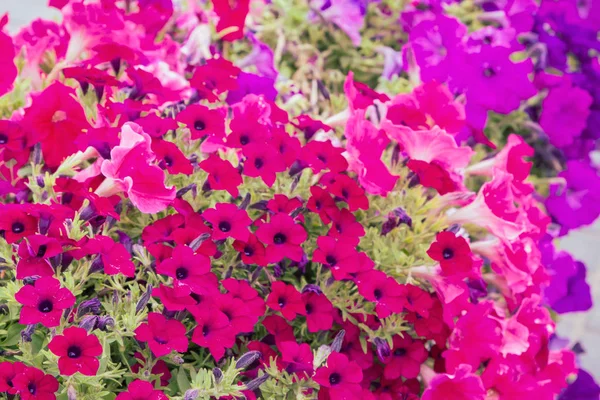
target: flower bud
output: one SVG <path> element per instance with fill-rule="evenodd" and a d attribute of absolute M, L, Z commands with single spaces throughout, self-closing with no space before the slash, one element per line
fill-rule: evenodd
<path fill-rule="evenodd" d="M 216 367 L 212 370 L 215 381 L 215 383 L 218 384 L 222 381 L 223 377 L 223 375 L 222 370 Z"/>
<path fill-rule="evenodd" d="M 190 243 L 189 247 L 193 250 L 195 251 L 200 247 L 202 243 L 210 238 L 210 234 L 208 233 L 204 233 L 200 235 Z"/>
<path fill-rule="evenodd" d="M 145 291 L 140 298 L 137 304 L 136 305 L 136 313 L 140 313 L 145 307 L 148 303 L 151 297 L 152 291 L 152 285 L 148 284 Z"/>
<path fill-rule="evenodd" d="M 343 341 L 345 334 L 345 330 L 343 329 L 336 334 L 331 346 L 331 350 L 335 352 L 339 352 L 341 349 Z"/>
<path fill-rule="evenodd" d="M 376 352 L 378 357 L 381 362 L 385 362 L 387 359 L 391 354 L 391 350 L 388 343 L 385 339 L 379 338 L 375 338 L 373 342 L 376 346 Z"/>
<path fill-rule="evenodd" d="M 195 400 L 198 396 L 198 390 L 194 389 L 190 389 L 186 391 L 183 398 L 185 400 Z"/>
<path fill-rule="evenodd" d="M 319 286 L 314 284 L 306 284 L 302 290 L 302 293 L 306 293 L 309 292 L 318 294 L 322 294 L 322 292 Z"/>
<path fill-rule="evenodd" d="M 116 324 L 113 318 L 109 316 L 98 317 L 97 328 L 103 331 L 107 331 L 108 327 L 112 327 Z"/>
<path fill-rule="evenodd" d="M 263 354 L 259 351 L 249 351 L 241 356 L 237 361 L 236 364 L 236 369 L 245 369 L 257 360 L 261 358 Z"/>
<path fill-rule="evenodd" d="M 265 381 L 269 379 L 269 375 L 268 374 L 264 374 L 264 375 L 258 377 L 250 381 L 246 384 L 246 389 L 252 391 L 253 391 L 259 388 Z"/>
<path fill-rule="evenodd" d="M 77 393 L 74 387 L 70 385 L 69 385 L 67 389 L 67 399 L 70 400 L 77 400 Z"/>
<path fill-rule="evenodd" d="M 32 336 L 35 330 L 36 324 L 31 324 L 33 325 L 27 325 L 25 329 L 21 331 L 21 336 L 24 342 L 31 342 L 32 340 Z"/>
<path fill-rule="evenodd" d="M 101 313 L 102 306 L 100 301 L 96 298 L 92 298 L 92 299 L 84 301 L 78 306 L 77 316 L 80 317 L 84 315 L 89 313 L 97 315 Z"/>
<path fill-rule="evenodd" d="M 84 329 L 89 332 L 93 330 L 96 326 L 98 321 L 98 316 L 94 315 L 88 315 L 83 318 L 79 324 L 79 327 Z"/>
<path fill-rule="evenodd" d="M 243 200 L 240 204 L 238 208 L 241 210 L 246 210 L 250 202 L 251 198 L 251 197 L 250 193 L 247 193 Z"/>

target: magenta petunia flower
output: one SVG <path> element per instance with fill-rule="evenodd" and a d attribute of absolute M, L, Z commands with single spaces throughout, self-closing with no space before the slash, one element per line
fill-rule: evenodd
<path fill-rule="evenodd" d="M 0 362 L 0 393 L 8 393 L 9 395 L 13 395 L 17 393 L 17 390 L 14 386 L 14 378 L 24 372 L 26 368 L 25 364 L 18 362 L 13 363 L 8 361 Z"/>
<path fill-rule="evenodd" d="M 427 253 L 431 258 L 439 263 L 443 274 L 447 276 L 469 277 L 476 273 L 473 269 L 472 253 L 468 243 L 462 236 L 458 236 L 451 232 L 447 231 L 443 231 L 436 235 L 436 241 L 432 243 L 427 251 Z"/>
<path fill-rule="evenodd" d="M 0 30 L 0 97 L 12 89 L 14 80 L 16 79 L 18 71 L 14 61 L 16 55 L 15 46 L 11 37 Z"/>
<path fill-rule="evenodd" d="M 68 288 L 60 288 L 60 281 L 52 277 L 42 277 L 35 281 L 33 285 L 26 285 L 19 290 L 15 295 L 15 299 L 24 306 L 21 310 L 19 323 L 24 324 L 35 324 L 40 323 L 47 327 L 54 327 L 59 326 L 63 310 L 67 309 L 75 304 L 75 297 Z"/>
<path fill-rule="evenodd" d="M 188 246 L 178 245 L 173 250 L 171 257 L 162 261 L 158 264 L 156 269 L 157 273 L 171 277 L 174 281 L 173 285 L 175 289 L 186 289 L 187 293 L 191 292 L 199 294 L 211 295 L 218 292 L 218 281 L 215 275 L 211 271 L 210 258 L 202 254 L 195 254 L 193 250 Z"/>
<path fill-rule="evenodd" d="M 319 294 L 312 292 L 304 292 L 302 295 L 302 300 L 304 304 L 307 322 L 308 331 L 311 332 L 326 331 L 332 328 L 333 324 L 334 308 L 329 299 L 323 294 Z"/>
<path fill-rule="evenodd" d="M 272 284 L 270 293 L 266 303 L 268 307 L 275 311 L 279 311 L 287 319 L 291 321 L 295 319 L 297 314 L 302 315 L 306 315 L 305 307 L 300 293 L 294 286 L 286 284 L 280 281 L 277 281 Z"/>
<path fill-rule="evenodd" d="M 404 337 L 396 336 L 393 337 L 393 345 L 390 356 L 385 360 L 384 377 L 391 380 L 401 377 L 408 379 L 416 378 L 419 374 L 421 365 L 428 358 L 428 354 L 422 341 L 412 339 L 409 335 L 404 335 Z"/>
<path fill-rule="evenodd" d="M 265 246 L 258 239 L 255 235 L 249 235 L 247 241 L 234 240 L 233 247 L 240 253 L 243 263 L 250 265 L 255 264 L 261 266 L 266 266 L 267 264 Z"/>
<path fill-rule="evenodd" d="M 193 167 L 190 161 L 183 153 L 176 144 L 163 140 L 153 138 L 151 148 L 155 154 L 161 168 L 166 169 L 171 174 L 180 174 L 191 175 L 193 172 Z"/>
<path fill-rule="evenodd" d="M 225 137 L 225 115 L 224 110 L 220 108 L 212 109 L 202 105 L 194 104 L 187 107 L 176 116 L 176 121 L 185 125 L 190 130 L 192 140 L 200 139 L 208 135 L 218 139 L 221 139 Z"/>
<path fill-rule="evenodd" d="M 344 172 L 348 167 L 348 162 L 342 154 L 345 150 L 343 148 L 333 146 L 331 140 L 323 141 L 312 140 L 302 147 L 300 159 L 310 167 L 315 174 L 325 169 L 335 173 Z"/>
<path fill-rule="evenodd" d="M 144 381 L 138 379 L 132 382 L 128 386 L 128 391 L 119 393 L 116 397 L 116 400 L 168 400 L 168 398 L 162 391 L 154 389 L 154 385 L 150 382 Z"/>
<path fill-rule="evenodd" d="M 268 262 L 273 263 L 281 261 L 285 257 L 295 261 L 300 261 L 303 253 L 301 245 L 307 238 L 307 234 L 304 228 L 300 225 L 295 223 L 294 219 L 285 213 L 278 213 L 271 217 L 270 221 L 260 226 L 256 232 L 258 239 L 266 245 L 266 257 Z"/>
<path fill-rule="evenodd" d="M 311 376 L 313 372 L 313 353 L 309 345 L 306 343 L 299 344 L 294 341 L 284 341 L 278 343 L 278 348 L 281 352 L 281 360 L 283 363 L 286 372 L 296 374 L 301 379 L 306 378 Z"/>
<path fill-rule="evenodd" d="M 216 360 L 220 360 L 225 353 L 225 349 L 233 347 L 235 343 L 235 331 L 233 331 L 228 318 L 224 313 L 218 310 L 208 310 L 199 305 L 192 307 L 188 307 L 188 311 L 193 315 L 197 324 L 192 336 L 192 341 L 201 347 L 208 348 L 211 354 Z"/>
<path fill-rule="evenodd" d="M 188 340 L 186 336 L 186 328 L 181 322 L 172 319 L 168 319 L 160 313 L 148 313 L 148 323 L 141 324 L 134 332 L 136 339 L 142 342 L 147 342 L 150 349 L 156 357 L 161 357 L 170 354 L 173 350 L 184 354 L 188 348 Z"/>
<path fill-rule="evenodd" d="M 64 330 L 62 335 L 58 335 L 53 338 L 48 345 L 49 350 L 58 357 L 58 367 L 61 375 L 69 376 L 79 372 L 83 375 L 92 376 L 96 375 L 100 364 L 98 358 L 102 353 L 102 347 L 96 335 L 88 334 L 85 329 L 77 327 L 71 327 Z"/>
<path fill-rule="evenodd" d="M 222 240 L 230 237 L 244 242 L 248 240 L 250 233 L 248 229 L 252 222 L 246 211 L 238 208 L 235 204 L 227 203 L 217 203 L 214 208 L 207 209 L 202 214 L 203 218 L 213 226 L 213 240 Z"/>
<path fill-rule="evenodd" d="M 62 247 L 58 240 L 42 235 L 33 235 L 28 237 L 20 243 L 18 249 L 19 261 L 17 265 L 17 279 L 23 279 L 27 277 L 38 276 L 52 276 L 54 271 L 50 264 L 49 259 L 62 253 Z"/>
<path fill-rule="evenodd" d="M 333 277 L 338 280 L 343 279 L 349 275 L 358 272 L 360 268 L 358 253 L 355 249 L 355 245 L 352 241 L 348 242 L 343 239 L 337 240 L 330 236 L 322 236 L 317 239 L 317 248 L 313 254 L 313 261 L 318 262 L 330 268 L 332 272 Z"/>
<path fill-rule="evenodd" d="M 454 374 L 441 374 L 436 376 L 432 379 L 429 387 L 424 391 L 422 399 L 425 400 L 484 400 L 487 396 L 479 375 L 472 374 L 471 369 L 468 365 L 461 365 Z"/>
<path fill-rule="evenodd" d="M 25 367 L 24 371 L 13 378 L 12 382 L 14 387 L 22 400 L 56 400 L 56 395 L 55 394 L 59 388 L 59 384 L 57 380 L 54 376 L 45 373 L 37 368 L 31 367 Z"/>
<path fill-rule="evenodd" d="M 79 259 L 86 256 L 93 255 L 95 256 L 93 267 L 97 266 L 101 269 L 108 275 L 122 274 L 128 277 L 135 277 L 135 266 L 132 261 L 132 257 L 123 244 L 115 241 L 109 237 L 101 235 L 96 235 L 95 237 L 84 242 L 79 250 L 75 250 L 72 252 L 75 258 Z"/>
<path fill-rule="evenodd" d="M 402 313 L 406 302 L 406 292 L 405 287 L 401 285 L 393 278 L 388 276 L 383 271 L 368 271 L 361 274 L 356 278 L 356 282 L 359 292 L 367 300 L 376 303 L 376 310 L 378 318 L 385 318 L 394 313 Z"/>
<path fill-rule="evenodd" d="M 334 352 L 329 355 L 327 361 L 327 365 L 318 369 L 313 378 L 315 381 L 328 391 L 331 398 L 357 399 L 361 399 L 361 389 L 360 384 L 363 377 L 363 372 L 356 362 L 349 360 L 346 355 Z"/>

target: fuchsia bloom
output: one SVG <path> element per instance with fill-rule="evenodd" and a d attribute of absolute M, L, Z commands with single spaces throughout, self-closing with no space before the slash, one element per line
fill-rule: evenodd
<path fill-rule="evenodd" d="M 165 169 L 171 174 L 180 174 L 190 175 L 193 171 L 193 167 L 191 163 L 174 143 L 162 140 L 155 140 L 152 141 L 151 148 L 159 161 L 159 166 L 164 169 Z"/>
<path fill-rule="evenodd" d="M 238 187 L 244 182 L 238 170 L 232 166 L 231 162 L 221 159 L 217 154 L 211 154 L 208 158 L 204 160 L 199 164 L 200 168 L 208 173 L 207 185 L 209 190 L 225 190 L 233 197 L 239 197 L 239 192 Z"/>
<path fill-rule="evenodd" d="M 233 246 L 241 255 L 242 261 L 247 264 L 254 264 L 262 266 L 267 266 L 265 246 L 259 241 L 255 235 L 249 235 L 248 239 L 244 242 L 238 240 L 234 241 Z"/>
<path fill-rule="evenodd" d="M 347 203 L 350 211 L 353 212 L 359 209 L 368 209 L 368 200 L 363 189 L 351 178 L 347 175 L 338 174 L 334 176 L 328 176 L 333 180 L 327 186 L 332 194 L 340 198 Z M 326 179 L 324 175 L 323 180 Z"/>
<path fill-rule="evenodd" d="M 329 395 L 332 399 L 338 398 L 351 399 L 359 399 L 361 390 L 360 386 L 363 376 L 361 368 L 353 361 L 349 361 L 345 355 L 334 352 L 327 358 L 327 366 L 318 369 L 313 379 L 323 387 L 328 389 Z"/>
<path fill-rule="evenodd" d="M 103 269 L 104 273 L 111 275 L 122 274 L 129 277 L 135 277 L 135 266 L 131 259 L 131 255 L 121 243 L 115 242 L 112 238 L 100 235 L 97 236 L 83 244 L 80 250 L 74 251 L 74 255 L 77 259 L 90 255 L 95 255 L 94 265 Z"/>
<path fill-rule="evenodd" d="M 348 163 L 342 154 L 344 152 L 344 148 L 334 147 L 330 140 L 323 142 L 314 140 L 307 143 L 302 149 L 301 159 L 312 169 L 315 174 L 325 169 L 336 173 L 345 171 L 348 167 Z"/>
<path fill-rule="evenodd" d="M 285 257 L 295 261 L 300 261 L 303 253 L 301 245 L 307 238 L 307 234 L 304 228 L 300 225 L 295 223 L 294 219 L 285 213 L 278 213 L 271 217 L 269 222 L 260 226 L 256 232 L 258 239 L 266 245 L 266 257 L 268 262 L 273 263 L 281 261 Z"/>
<path fill-rule="evenodd" d="M 59 384 L 56 378 L 34 367 L 25 367 L 22 373 L 15 376 L 12 381 L 14 388 L 23 400 L 56 400 L 56 395 L 55 394 L 59 388 Z"/>
<path fill-rule="evenodd" d="M 226 348 L 231 348 L 235 342 L 235 332 L 231 330 L 231 326 L 229 322 L 229 318 L 221 311 L 217 310 L 207 310 L 197 306 L 188 308 L 196 320 L 197 325 L 192 336 L 192 341 L 202 347 L 208 348 L 212 356 L 217 360 L 223 357 Z"/>
<path fill-rule="evenodd" d="M 55 336 L 48 345 L 48 347 L 52 353 L 59 357 L 58 364 L 59 370 L 62 375 L 70 376 L 77 372 L 89 376 L 95 376 L 99 368 L 99 362 L 98 358 L 102 353 L 102 347 L 97 337 L 93 335 L 88 335 L 86 329 L 75 327 L 71 327 L 64 330 L 62 335 Z"/>
<path fill-rule="evenodd" d="M 128 387 L 128 391 L 120 393 L 116 396 L 116 400 L 168 400 L 168 397 L 162 392 L 158 390 L 155 390 L 153 385 L 149 382 L 143 381 L 138 379 L 130 383 Z"/>
<path fill-rule="evenodd" d="M 372 271 L 361 274 L 357 279 L 357 285 L 360 293 L 368 300 L 376 303 L 376 311 L 379 318 L 384 318 L 393 313 L 402 313 L 406 299 L 405 287 L 399 284 L 394 278 L 386 276 L 386 274 L 380 271 Z"/>
<path fill-rule="evenodd" d="M 139 126 L 133 123 L 126 123 L 122 128 L 120 144 L 111 150 L 111 159 L 103 161 L 101 167 L 102 174 L 107 178 L 97 190 L 97 194 L 107 196 L 122 191 L 126 192 L 131 200 L 142 212 L 153 213 L 163 210 L 175 198 L 175 187 L 168 188 L 164 186 L 165 174 L 160 168 L 152 164 L 155 156 L 151 149 L 151 139 Z"/>
<path fill-rule="evenodd" d="M 432 244 L 426 253 L 433 259 L 439 262 L 443 274 L 450 276 L 467 277 L 473 274 L 473 261 L 470 248 L 468 243 L 463 237 L 457 236 L 454 233 L 447 231 L 436 234 L 436 241 Z"/>
<path fill-rule="evenodd" d="M 242 241 L 247 241 L 250 234 L 248 227 L 252 222 L 245 210 L 240 210 L 235 204 L 225 203 L 217 203 L 214 209 L 208 209 L 203 212 L 203 218 L 213 226 L 213 240 L 222 240 L 230 237 Z"/>
<path fill-rule="evenodd" d="M 200 105 L 191 105 L 177 115 L 176 121 L 185 125 L 190 130 L 191 138 L 195 140 L 203 138 L 209 135 L 220 139 L 225 137 L 225 124 L 224 113 L 222 109 L 210 109 L 207 107 Z"/>
<path fill-rule="evenodd" d="M 20 257 L 17 267 L 17 279 L 21 279 L 33 276 L 52 276 L 54 271 L 48 259 L 62 253 L 62 247 L 56 239 L 40 235 L 33 235 L 28 237 L 19 244 L 18 253 Z"/>
<path fill-rule="evenodd" d="M 15 55 L 15 48 L 12 40 L 10 36 L 0 31 L 0 54 L 2 54 L 0 61 L 0 97 L 12 89 L 13 83 L 17 75 L 17 68 L 14 61 Z"/>
<path fill-rule="evenodd" d="M 420 366 L 428 357 L 427 351 L 424 346 L 424 343 L 418 340 L 414 340 L 409 336 L 400 337 L 396 335 L 393 339 L 393 345 L 390 357 L 385 361 L 384 376 L 387 379 L 396 379 L 401 376 L 408 379 L 416 378 L 420 371 Z"/>
<path fill-rule="evenodd" d="M 461 365 L 457 370 L 454 375 L 450 375 L 444 374 L 435 376 L 430 383 L 430 387 L 425 390 L 422 399 L 427 400 L 484 400 L 486 397 L 486 393 L 480 378 L 471 372 L 471 368 L 466 365 Z"/>
<path fill-rule="evenodd" d="M 26 368 L 25 364 L 18 362 L 11 363 L 11 362 L 7 361 L 0 363 L 0 393 L 7 393 L 13 395 L 17 393 L 17 390 L 15 389 L 13 381 L 15 377 L 23 373 Z"/>
<path fill-rule="evenodd" d="M 149 348 L 156 357 L 164 356 L 174 351 L 183 353 L 187 351 L 188 347 L 188 340 L 186 336 L 186 328 L 182 323 L 176 320 L 169 320 L 161 314 L 157 313 L 148 313 L 148 322 L 139 326 L 134 332 L 137 340 L 148 343 Z"/>
<path fill-rule="evenodd" d="M 285 170 L 286 166 L 284 160 L 276 155 L 277 153 L 274 147 L 264 144 L 253 143 L 244 147 L 243 153 L 246 157 L 243 171 L 244 175 L 251 177 L 260 177 L 267 186 L 272 187 L 276 179 L 276 174 Z"/>
<path fill-rule="evenodd" d="M 334 278 L 341 279 L 351 274 L 359 271 L 359 264 L 358 253 L 354 248 L 353 243 L 342 240 L 337 241 L 335 238 L 328 236 L 322 236 L 317 239 L 318 246 L 313 255 L 313 261 L 321 263 L 330 267 Z"/>
<path fill-rule="evenodd" d="M 218 95 L 226 91 L 237 88 L 237 84 L 236 79 L 240 71 L 238 67 L 236 67 L 229 61 L 222 57 L 210 58 L 204 65 L 196 68 L 190 81 L 190 85 L 197 90 L 201 98 L 205 98 L 210 102 L 215 102 L 219 100 Z"/>
<path fill-rule="evenodd" d="M 8 243 L 13 243 L 24 237 L 32 235 L 36 233 L 38 229 L 38 219 L 30 213 L 28 207 L 14 204 L 0 205 L 0 231 L 4 231 L 4 237 Z"/>
<path fill-rule="evenodd" d="M 220 33 L 224 31 L 227 32 L 222 37 L 223 40 L 230 41 L 234 41 L 243 37 L 244 31 L 245 20 L 249 10 L 249 0 L 242 0 L 231 3 L 225 0 L 213 0 L 214 11 L 219 17 L 217 25 L 217 32 Z"/>
<path fill-rule="evenodd" d="M 297 314 L 306 315 L 306 308 L 302 300 L 302 296 L 294 286 L 277 281 L 272 284 L 271 292 L 266 303 L 268 307 L 275 311 L 280 311 L 281 313 L 286 319 L 291 320 L 295 319 Z"/>
<path fill-rule="evenodd" d="M 334 308 L 328 298 L 323 294 L 319 294 L 312 292 L 306 292 L 302 294 L 302 299 L 304 303 L 305 311 L 307 320 L 307 324 L 309 332 L 316 332 L 331 329 L 333 322 Z"/>
<path fill-rule="evenodd" d="M 218 283 L 215 275 L 209 271 L 211 271 L 210 259 L 206 256 L 201 254 L 194 254 L 194 251 L 188 246 L 179 245 L 174 249 L 171 257 L 161 262 L 157 267 L 157 272 L 173 278 L 174 282 L 174 288 L 187 290 L 187 293 L 191 292 L 199 294 L 212 294 L 216 292 Z"/>
<path fill-rule="evenodd" d="M 35 324 L 40 323 L 47 327 L 52 327 L 59 326 L 63 310 L 67 309 L 75 304 L 75 297 L 70 290 L 60 287 L 60 281 L 52 277 L 42 277 L 35 281 L 33 285 L 26 285 L 19 290 L 15 295 L 15 299 L 23 305 L 20 316 L 20 324 Z"/>
<path fill-rule="evenodd" d="M 301 378 L 311 376 L 313 372 L 313 353 L 310 346 L 305 343 L 299 344 L 294 341 L 285 341 L 279 343 L 278 346 L 282 354 L 282 361 L 285 368 L 286 372 L 297 374 Z"/>

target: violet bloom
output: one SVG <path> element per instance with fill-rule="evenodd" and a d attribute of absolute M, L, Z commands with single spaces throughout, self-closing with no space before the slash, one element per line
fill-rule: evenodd
<path fill-rule="evenodd" d="M 337 26 L 349 36 L 355 46 L 359 46 L 361 42 L 361 38 L 360 31 L 364 24 L 365 9 L 364 5 L 364 1 L 358 0 L 310 0 L 310 7 L 318 12 L 321 17 Z"/>
<path fill-rule="evenodd" d="M 240 72 L 237 79 L 238 88 L 229 91 L 226 100 L 228 104 L 234 104 L 240 102 L 247 94 L 264 95 L 266 100 L 274 101 L 277 96 L 277 91 L 274 87 L 274 80 L 270 78 L 244 72 Z"/>
<path fill-rule="evenodd" d="M 413 51 L 415 59 L 420 69 L 421 79 L 425 82 L 436 79 L 439 83 L 446 81 L 450 73 L 457 65 L 464 56 L 464 52 L 463 39 L 467 32 L 467 27 L 455 18 L 449 17 L 442 15 L 437 15 L 435 19 L 422 21 L 413 28 L 409 36 L 409 46 Z"/>
<path fill-rule="evenodd" d="M 545 203 L 548 212 L 554 219 L 558 223 L 565 229 L 571 229 L 590 224 L 600 215 L 600 177 L 595 169 L 591 166 L 584 162 L 573 160 L 566 163 L 566 170 L 558 175 L 566 180 L 566 185 L 551 185 L 549 190 L 550 194 Z"/>
<path fill-rule="evenodd" d="M 508 48 L 495 46 L 480 46 L 479 51 L 469 53 L 464 61 L 464 68 L 455 68 L 451 77 L 450 85 L 455 90 L 466 93 L 468 102 L 499 113 L 507 114 L 517 109 L 522 101 L 527 99 L 536 94 L 536 90 L 528 75 L 533 72 L 533 65 L 530 59 L 516 63 L 509 60 L 512 50 Z"/>
<path fill-rule="evenodd" d="M 563 393 L 557 398 L 560 400 L 597 400 L 600 396 L 600 386 L 595 382 L 593 377 L 586 371 L 582 369 L 579 369 L 577 379 L 567 387 Z"/>
<path fill-rule="evenodd" d="M 592 103 L 592 98 L 585 90 L 571 86 L 568 82 L 557 87 L 551 88 L 547 96 L 542 103 L 542 110 L 539 122 L 544 131 L 548 136 L 550 143 L 559 148 L 565 147 L 573 143 L 575 138 L 581 135 L 590 114 L 590 107 Z"/>
<path fill-rule="evenodd" d="M 264 77 L 275 80 L 277 78 L 278 74 L 274 64 L 274 55 L 272 50 L 268 45 L 258 40 L 253 34 L 248 34 L 249 38 L 253 46 L 251 52 L 245 57 L 240 60 L 236 63 L 238 67 L 243 68 L 254 66 L 258 74 Z"/>
<path fill-rule="evenodd" d="M 561 251 L 553 255 L 552 259 L 544 262 L 550 276 L 550 285 L 544 290 L 545 301 L 556 312 L 560 314 L 579 311 L 585 311 L 590 309 L 592 305 L 592 300 L 589 285 L 585 282 L 586 272 L 585 265 L 581 262 L 574 260 L 572 256 L 566 252 Z"/>
<path fill-rule="evenodd" d="M 375 50 L 380 54 L 382 54 L 384 58 L 384 62 L 382 74 L 382 77 L 390 81 L 394 76 L 399 76 L 403 69 L 403 62 L 402 53 L 395 50 L 389 47 L 384 46 L 380 46 Z"/>

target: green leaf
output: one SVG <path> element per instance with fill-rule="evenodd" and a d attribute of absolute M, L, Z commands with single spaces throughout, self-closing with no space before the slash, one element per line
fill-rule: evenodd
<path fill-rule="evenodd" d="M 178 371 L 176 379 L 177 381 L 178 386 L 181 392 L 184 392 L 191 388 L 191 385 L 186 372 L 185 371 L 181 366 Z"/>
<path fill-rule="evenodd" d="M 0 343 L 1 347 L 8 347 L 13 346 L 18 343 L 21 338 L 20 332 L 26 327 L 20 324 L 13 324 L 8 328 L 5 339 Z"/>

